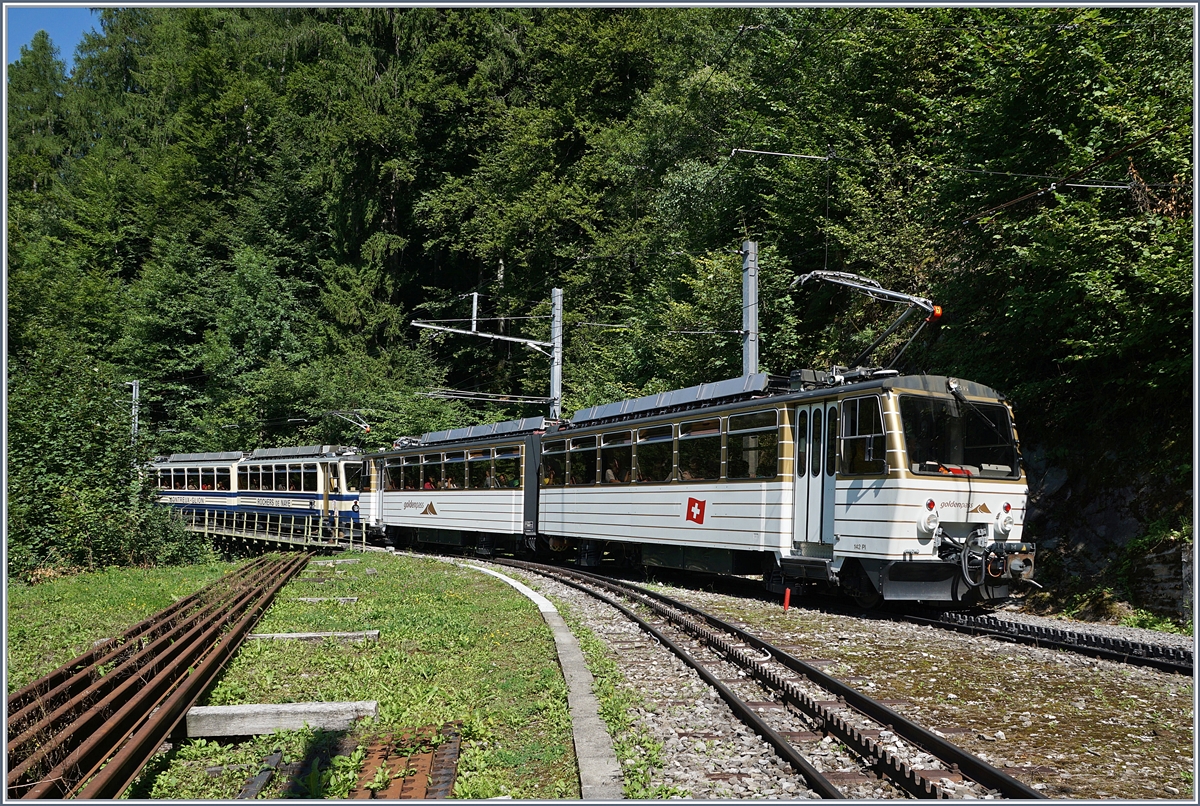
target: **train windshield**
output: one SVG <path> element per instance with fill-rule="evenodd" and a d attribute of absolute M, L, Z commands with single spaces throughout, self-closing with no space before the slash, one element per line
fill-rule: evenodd
<path fill-rule="evenodd" d="M 997 478 L 1018 478 L 1020 472 L 1017 445 L 1007 408 L 1002 405 L 962 401 L 951 398 L 938 398 L 901 395 L 900 410 L 909 467 L 912 472 L 954 476 L 975 476 Z"/>

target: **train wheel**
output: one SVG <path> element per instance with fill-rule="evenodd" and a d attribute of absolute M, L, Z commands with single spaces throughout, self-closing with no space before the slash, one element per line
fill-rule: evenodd
<path fill-rule="evenodd" d="M 853 594 L 853 599 L 857 605 L 866 610 L 870 610 L 879 606 L 883 602 L 882 597 L 876 590 L 869 593 L 857 593 Z"/>

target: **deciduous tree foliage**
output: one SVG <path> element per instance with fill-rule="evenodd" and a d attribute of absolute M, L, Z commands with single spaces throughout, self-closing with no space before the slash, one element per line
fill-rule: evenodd
<path fill-rule="evenodd" d="M 109 384 L 142 381 L 142 454 L 347 441 L 375 448 L 404 433 L 538 412 L 514 407 L 471 410 L 416 396 L 433 385 L 544 396 L 550 370 L 544 356 L 516 345 L 416 331 L 411 318 L 467 318 L 477 291 L 484 330 L 548 339 L 550 288 L 566 289 L 566 409 L 740 374 L 740 241 L 760 242 L 762 368 L 777 373 L 847 361 L 886 327 L 898 311 L 832 287 L 792 286 L 794 277 L 821 268 L 860 273 L 943 304 L 947 318 L 915 343 L 902 368 L 973 378 L 1006 392 L 1018 408 L 1024 444 L 1106 484 L 1150 484 L 1143 517 L 1157 518 L 1188 495 L 1192 361 L 1191 20 L 1185 9 L 598 9 L 135 9 L 100 11 L 100 32 L 81 43 L 71 73 L 43 33 L 9 70 L 10 570 L 82 561 L 80 522 L 97 552 L 114 524 L 98 502 L 124 502 L 137 484 L 131 455 L 85 472 L 79 452 L 124 450 L 116 389 L 62 381 L 90 367 Z M 90 395 L 112 409 L 89 436 L 80 429 Z M 326 412 L 359 408 L 375 426 L 368 436 Z M 103 562 L 145 560 L 105 547 Z M 897 334 L 879 354 L 894 352 L 907 334 Z M 70 431 L 34 424 L 68 419 Z"/>

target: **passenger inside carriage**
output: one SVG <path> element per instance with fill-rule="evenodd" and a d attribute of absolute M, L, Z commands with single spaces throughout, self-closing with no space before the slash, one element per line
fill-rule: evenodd
<path fill-rule="evenodd" d="M 612 460 L 608 469 L 606 469 L 604 479 L 605 483 L 628 483 L 630 474 L 622 469 L 619 459 L 615 457 Z"/>

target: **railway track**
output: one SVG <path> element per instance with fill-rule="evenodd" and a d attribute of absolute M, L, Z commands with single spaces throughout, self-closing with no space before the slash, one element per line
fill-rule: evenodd
<path fill-rule="evenodd" d="M 7 795 L 9 799 L 117 798 L 156 752 L 257 622 L 280 588 L 301 571 L 311 556 L 306 554 L 280 558 L 264 557 L 254 561 L 78 657 L 8 697 Z"/>
<path fill-rule="evenodd" d="M 777 754 L 798 772 L 816 796 L 844 799 L 850 783 L 872 777 L 888 782 L 888 793 L 896 797 L 941 798 L 961 796 L 1039 799 L 1042 794 L 893 710 L 888 703 L 873 700 L 817 668 L 733 625 L 658 593 L 577 570 L 493 558 L 496 563 L 537 573 L 581 590 L 614 607 L 694 669 L 720 695 L 739 718 L 774 748 Z M 823 770 L 809 760 L 832 739 L 846 748 L 850 769 Z M 924 760 L 918 768 L 901 759 L 899 752 L 903 745 L 905 756 Z M 610 593 L 626 599 L 627 605 L 613 598 Z"/>
<path fill-rule="evenodd" d="M 884 609 L 864 611 L 860 608 L 842 606 L 835 599 L 815 605 L 806 599 L 805 606 L 818 608 L 823 611 L 851 617 L 892 620 L 975 635 L 988 636 L 998 640 L 1073 653 L 1124 664 L 1146 667 L 1190 677 L 1194 675 L 1193 651 L 1189 648 L 1130 640 L 1081 631 L 1048 627 L 1007 620 L 994 615 L 956 611 L 945 611 L 926 608 L 891 611 Z M 741 589 L 733 595 L 747 595 Z"/>
<path fill-rule="evenodd" d="M 911 623 L 937 627 L 977 635 L 984 635 L 1007 641 L 1077 653 L 1116 662 L 1149 667 L 1190 677 L 1194 671 L 1192 650 L 1184 648 L 1144 643 L 1075 631 L 1049 628 L 1005 620 L 989 615 L 985 616 L 951 612 L 933 613 L 905 614 L 899 618 Z"/>

